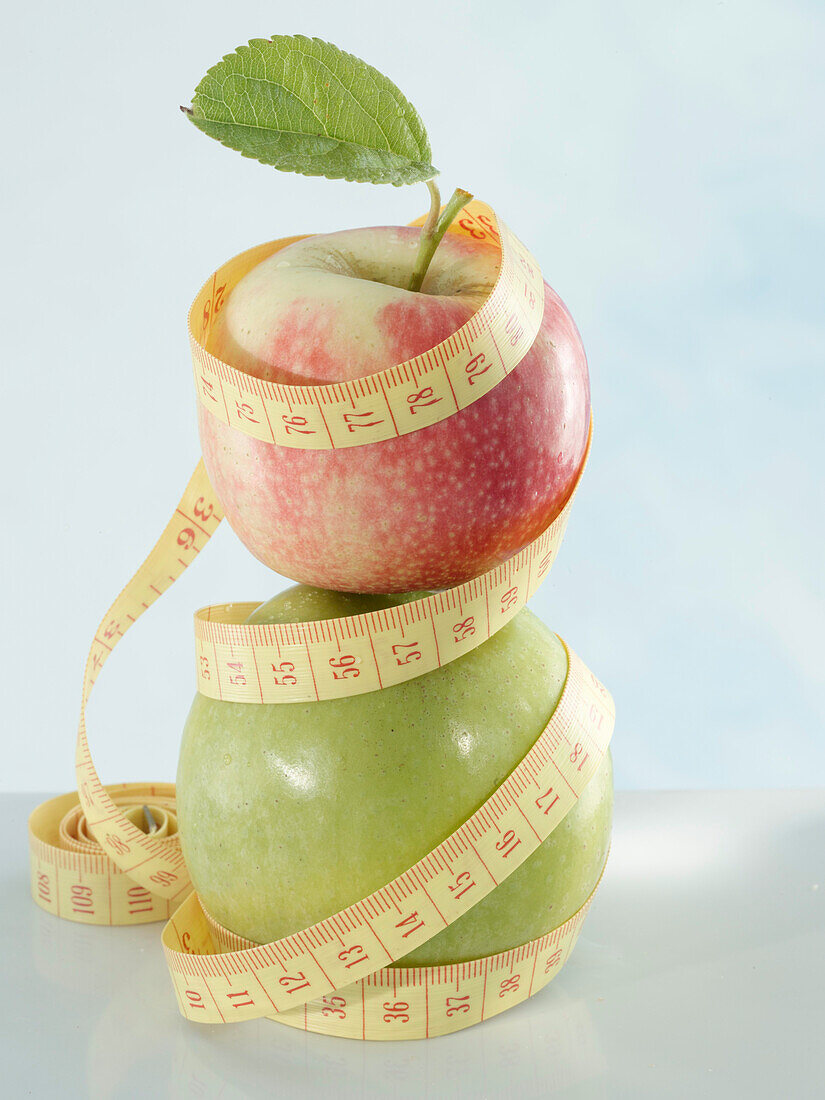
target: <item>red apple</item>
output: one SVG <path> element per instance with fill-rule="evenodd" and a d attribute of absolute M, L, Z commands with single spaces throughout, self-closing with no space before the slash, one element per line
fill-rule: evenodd
<path fill-rule="evenodd" d="M 206 468 L 232 527 L 252 553 L 277 572 L 299 582 L 343 591 L 388 592 L 444 588 L 468 580 L 509 557 L 537 535 L 560 512 L 574 484 L 585 453 L 590 411 L 588 370 L 581 340 L 572 318 L 555 292 L 546 283 L 544 315 L 535 343 L 515 370 L 483 398 L 443 421 L 399 438 L 336 451 L 302 451 L 251 439 L 199 407 L 200 436 Z M 258 378 L 299 385 L 351 380 L 385 369 L 434 347 L 461 327 L 481 305 L 495 282 L 501 257 L 493 246 L 447 233 L 437 249 L 420 293 L 405 289 L 414 264 L 420 230 L 406 227 L 373 227 L 319 235 L 292 244 L 258 265 L 235 287 L 216 322 L 208 347 L 218 358 Z"/>

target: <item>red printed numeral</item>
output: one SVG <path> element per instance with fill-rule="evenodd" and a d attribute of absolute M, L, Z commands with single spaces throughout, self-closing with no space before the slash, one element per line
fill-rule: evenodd
<path fill-rule="evenodd" d="M 499 234 L 493 223 L 489 217 L 483 213 L 479 213 L 476 217 L 479 222 L 484 226 L 490 236 L 499 241 Z"/>
<path fill-rule="evenodd" d="M 226 288 L 225 284 L 216 289 L 215 293 L 214 304 L 211 298 L 206 301 L 203 312 L 203 326 L 204 330 L 208 329 L 211 318 L 219 313 L 223 304 L 223 296 Z"/>
<path fill-rule="evenodd" d="M 273 673 L 273 680 L 276 685 L 281 686 L 293 686 L 297 684 L 297 677 L 294 675 L 295 667 L 293 663 L 288 661 L 283 661 L 279 665 L 271 664 L 271 668 Z"/>
<path fill-rule="evenodd" d="M 245 420 L 251 423 L 259 423 L 259 421 L 254 415 L 254 410 L 252 406 L 247 403 L 242 403 L 236 399 L 236 408 L 239 419 Z"/>
<path fill-rule="evenodd" d="M 503 980 L 500 985 L 500 991 L 499 996 L 502 997 L 508 993 L 518 991 L 520 979 L 520 974 L 516 974 Z"/>
<path fill-rule="evenodd" d="M 323 1006 L 321 1011 L 324 1016 L 334 1016 L 343 1019 L 346 1017 L 346 999 L 339 995 L 323 996 L 322 1001 Z"/>
<path fill-rule="evenodd" d="M 459 225 L 472 237 L 476 239 L 486 239 L 489 235 L 495 240 L 499 240 L 499 235 L 489 218 L 485 215 L 479 214 L 472 217 L 466 217 L 459 220 Z M 481 223 L 482 229 L 477 228 L 475 223 Z"/>
<path fill-rule="evenodd" d="M 601 731 L 604 715 L 603 713 L 597 704 L 593 703 L 587 712 L 587 719 L 592 726 Z"/>
<path fill-rule="evenodd" d="M 395 657 L 398 666 L 408 665 L 413 661 L 417 661 L 421 659 L 422 654 L 417 647 L 418 643 L 414 642 L 412 643 L 399 643 L 392 646 L 392 652 Z"/>
<path fill-rule="evenodd" d="M 486 239 L 487 234 L 475 228 L 472 221 L 468 218 L 463 218 L 459 220 L 459 224 L 469 235 L 475 239 Z"/>
<path fill-rule="evenodd" d="M 242 662 L 227 662 L 227 667 L 233 670 L 234 675 L 230 675 L 229 680 L 230 684 L 237 686 L 245 686 L 247 682 L 246 677 L 243 671 L 243 666 Z"/>
<path fill-rule="evenodd" d="M 364 962 L 368 961 L 368 956 L 361 944 L 357 944 L 343 950 L 338 955 L 339 960 L 345 963 L 345 968 L 350 968 Z M 346 961 L 352 954 L 354 956 L 350 961 Z"/>
<path fill-rule="evenodd" d="M 589 753 L 584 752 L 584 748 L 580 742 L 576 742 L 573 750 L 570 754 L 570 759 L 571 763 L 575 763 L 581 758 L 580 762 L 578 764 L 577 771 L 581 771 L 585 763 L 589 756 Z"/>
<path fill-rule="evenodd" d="M 196 502 L 194 508 L 194 515 L 204 521 L 207 521 L 212 517 L 214 509 L 212 503 L 206 504 L 205 499 L 202 495 Z"/>
<path fill-rule="evenodd" d="M 213 312 L 213 316 L 220 312 L 223 304 L 223 298 L 226 287 L 225 284 L 216 288 L 215 295 Z"/>
<path fill-rule="evenodd" d="M 409 1003 L 402 1001 L 386 1002 L 383 1005 L 385 1012 L 383 1019 L 388 1023 L 393 1022 L 408 1023 L 410 1018 L 408 1014 L 409 1008 Z"/>
<path fill-rule="evenodd" d="M 178 879 L 178 875 L 170 871 L 165 871 L 161 870 L 149 876 L 151 881 L 159 885 L 164 886 L 170 885 Z"/>
<path fill-rule="evenodd" d="M 439 402 L 442 398 L 434 396 L 434 391 L 432 387 L 425 387 L 422 391 L 408 395 L 406 399 L 409 406 L 411 414 L 415 414 L 419 408 L 427 407 Z"/>
<path fill-rule="evenodd" d="M 519 253 L 518 259 L 524 269 L 528 274 L 532 278 L 534 274 L 534 270 L 527 260 Z"/>
<path fill-rule="evenodd" d="M 466 871 L 462 871 L 457 875 L 455 883 L 449 885 L 449 889 L 455 898 L 459 899 L 476 884 L 471 877 L 470 872 Z"/>
<path fill-rule="evenodd" d="M 43 902 L 49 905 L 51 900 L 50 889 L 50 884 L 47 874 L 43 872 L 38 872 L 37 879 L 37 889 L 38 895 Z"/>
<path fill-rule="evenodd" d="M 521 843 L 521 839 L 516 836 L 515 831 L 509 828 L 503 835 L 499 841 L 495 845 L 496 849 L 500 852 L 504 858 L 508 857 L 517 846 Z"/>
<path fill-rule="evenodd" d="M 343 418 L 349 431 L 353 432 L 358 428 L 376 426 L 384 422 L 383 419 L 368 421 L 363 418 L 374 416 L 372 411 L 361 413 L 344 413 Z"/>
<path fill-rule="evenodd" d="M 202 390 L 203 396 L 218 404 L 218 400 L 214 392 L 214 384 L 203 376 L 201 376 Z"/>
<path fill-rule="evenodd" d="M 76 884 L 71 886 L 71 896 L 72 908 L 74 912 L 93 914 L 94 910 L 94 905 L 91 887 L 84 885 Z"/>
<path fill-rule="evenodd" d="M 233 1007 L 238 1008 L 248 1006 L 254 1006 L 254 1001 L 250 996 L 248 990 L 242 990 L 244 991 L 229 992 L 226 995 Z M 247 998 L 243 1000 L 239 998 Z"/>
<path fill-rule="evenodd" d="M 562 951 L 558 948 L 552 955 L 547 958 L 545 968 L 545 974 L 550 972 L 552 968 L 558 965 L 561 959 Z"/>
<path fill-rule="evenodd" d="M 279 979 L 279 984 L 287 989 L 287 993 L 293 993 L 299 990 L 310 986 L 310 982 L 302 971 L 293 976 L 289 975 L 284 976 Z"/>
<path fill-rule="evenodd" d="M 112 851 L 118 854 L 123 855 L 127 854 L 130 850 L 129 844 L 115 834 L 111 833 L 107 833 L 104 838 L 104 844 Z"/>
<path fill-rule="evenodd" d="M 417 910 L 413 912 L 396 924 L 396 928 L 400 929 L 404 928 L 408 929 L 402 933 L 402 938 L 405 938 L 417 931 L 419 928 L 423 928 L 425 922 L 419 919 Z"/>
<path fill-rule="evenodd" d="M 511 609 L 517 602 L 518 598 L 518 587 L 512 587 L 501 596 L 500 600 L 502 613 L 504 613 Z"/>
<path fill-rule="evenodd" d="M 608 696 L 607 690 L 596 677 L 593 673 L 588 670 L 590 679 L 594 687 L 601 696 L 605 698 Z"/>
<path fill-rule="evenodd" d="M 456 996 L 446 998 L 446 1015 L 450 1017 L 459 1013 L 464 1013 L 469 1011 L 470 1007 L 470 995 L 460 997 Z"/>
<path fill-rule="evenodd" d="M 153 911 L 152 897 L 148 890 L 138 885 L 130 887 L 127 891 L 127 902 L 130 915 L 136 913 Z"/>
<path fill-rule="evenodd" d="M 479 352 L 465 365 L 465 372 L 468 377 L 469 384 L 473 385 L 475 381 L 490 369 L 491 363 L 485 362 L 486 358 L 483 352 Z"/>
<path fill-rule="evenodd" d="M 329 664 L 333 670 L 334 679 L 338 680 L 347 678 L 349 676 L 356 678 L 360 675 L 360 670 L 356 667 L 360 662 L 360 658 L 353 655 L 344 655 L 339 658 L 329 658 Z"/>
<path fill-rule="evenodd" d="M 452 629 L 454 634 L 454 642 L 462 641 L 475 634 L 474 616 L 471 616 L 463 621 L 453 625 Z"/>
<path fill-rule="evenodd" d="M 282 413 L 282 419 L 285 425 L 287 434 L 300 434 L 304 435 L 315 434 L 315 430 L 307 427 L 308 422 L 305 417 L 297 415 L 289 416 Z"/>
<path fill-rule="evenodd" d="M 551 786 L 547 791 L 542 794 L 535 799 L 535 803 L 538 808 L 542 810 L 546 816 L 555 804 L 559 801 L 559 796 L 554 794 L 554 790 Z M 552 800 L 546 801 L 552 796 Z"/>

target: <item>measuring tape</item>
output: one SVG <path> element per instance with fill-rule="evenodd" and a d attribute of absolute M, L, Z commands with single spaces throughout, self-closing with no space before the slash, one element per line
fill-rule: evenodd
<path fill-rule="evenodd" d="M 364 614 L 306 623 L 254 625 L 242 622 L 259 606 L 252 602 L 208 606 L 195 614 L 197 691 L 211 698 L 235 702 L 280 703 L 337 698 L 369 692 L 400 683 L 447 664 L 489 639 L 524 607 L 547 575 L 557 555 L 590 449 L 590 435 L 578 480 L 561 514 L 532 542 L 507 561 L 475 579 L 445 591 L 398 606 Z"/>
<path fill-rule="evenodd" d="M 415 865 L 381 889 L 321 922 L 270 944 L 254 946 L 208 919 L 196 894 L 192 893 L 167 923 L 162 939 L 182 1015 L 202 1023 L 226 1023 L 266 1016 L 279 1020 L 288 1010 L 294 1026 L 349 1035 L 353 1026 L 362 1038 L 414 1038 L 456 1029 L 484 1017 L 488 977 L 531 958 L 534 970 L 545 947 L 568 953 L 583 918 L 583 910 L 549 935 L 515 950 L 459 967 L 417 967 L 409 970 L 399 1012 L 386 1008 L 383 998 L 400 980 L 388 966 L 426 942 L 465 913 L 518 868 L 556 828 L 576 802 L 606 754 L 615 719 L 612 697 L 567 646 L 568 672 L 561 697 L 547 726 L 522 761 L 476 813 Z M 329 1010 L 355 1003 L 361 1005 L 361 1020 L 348 1020 Z M 460 999 L 468 1008 L 457 1021 L 449 1011 L 457 979 Z M 531 995 L 521 987 L 521 971 L 512 986 L 501 984 L 501 1000 L 510 992 Z M 352 985 L 369 976 L 372 984 Z"/>
<path fill-rule="evenodd" d="M 547 985 L 561 970 L 572 951 L 599 883 L 579 910 L 557 929 L 514 949 L 468 962 L 436 967 L 384 968 L 331 994 L 266 1017 L 296 1028 L 317 1033 L 370 1040 L 398 1040 L 428 1038 L 460 1030 L 489 1018 L 529 998 Z M 216 946 L 227 952 L 252 946 L 229 933 L 205 914 Z"/>
<path fill-rule="evenodd" d="M 30 862 L 33 896 L 41 907 L 57 916 L 81 923 L 109 925 L 136 924 L 168 919 L 174 909 L 170 901 L 136 883 L 111 861 L 91 834 L 77 794 L 71 793 L 50 800 L 37 807 L 30 817 Z M 163 844 L 178 844 L 174 784 L 132 783 L 106 786 L 105 790 L 112 802 L 132 824 L 139 828 L 146 806 L 155 825 L 154 840 Z"/>
<path fill-rule="evenodd" d="M 493 244 L 501 249 L 501 262 L 496 282 L 479 310 L 449 338 L 423 354 L 398 365 L 354 381 L 324 385 L 292 385 L 271 383 L 235 368 L 212 355 L 207 348 L 215 320 L 238 282 L 259 263 L 303 237 L 286 238 L 252 248 L 222 265 L 204 285 L 190 308 L 188 323 L 196 388 L 201 403 L 211 415 L 246 435 L 265 442 L 296 449 L 327 450 L 353 447 L 403 436 L 442 421 L 480 399 L 512 372 L 533 345 L 544 314 L 544 281 L 535 258 L 485 203 L 475 200 L 466 206 L 447 233 Z"/>
<path fill-rule="evenodd" d="M 562 540 L 573 496 L 555 521 L 518 555 L 475 580 L 447 591 L 379 612 L 302 624 L 249 626 L 226 620 L 257 605 L 228 605 L 199 612 L 196 617 L 197 686 L 201 693 L 223 699 L 257 702 L 342 697 L 398 683 L 455 659 L 480 644 L 514 617 L 548 573 Z M 88 896 L 84 920 L 95 921 L 128 922 L 130 908 L 109 901 L 109 875 L 98 861 L 93 870 L 83 862 L 86 856 L 113 862 L 112 878 L 120 881 L 119 873 L 153 897 L 154 911 L 185 896 L 191 887 L 178 841 L 145 833 L 131 815 L 123 813 L 97 775 L 88 745 L 84 710 L 100 671 L 124 634 L 200 552 L 221 520 L 221 510 L 201 461 L 156 546 L 99 623 L 86 664 L 76 751 L 77 797 L 84 816 L 84 836 L 99 846 L 92 854 L 64 845 L 54 813 L 36 811 L 29 826 L 34 899 L 53 912 L 59 896 Z M 127 784 L 116 789 L 122 794 L 130 792 Z M 61 914 L 73 912 L 64 903 Z"/>
<path fill-rule="evenodd" d="M 124 924 L 174 917 L 163 936 L 181 1009 L 193 1019 L 205 1019 L 191 998 L 200 996 L 210 1019 L 222 1019 L 212 992 L 239 958 L 260 984 L 259 960 L 273 949 L 275 957 L 295 961 L 294 947 L 315 928 L 265 947 L 252 947 L 211 923 L 192 892 L 175 827 L 173 786 L 161 784 L 102 785 L 91 759 L 84 712 L 97 676 L 124 634 L 197 556 L 224 515 L 201 461 L 155 547 L 107 612 L 95 633 L 85 668 L 75 759 L 78 792 L 45 802 L 32 813 L 29 824 L 33 898 L 46 911 L 83 923 Z M 451 866 L 449 845 L 461 845 L 476 829 L 493 845 L 487 862 L 496 867 L 494 828 L 512 859 L 496 872 L 475 870 L 473 897 L 465 903 L 438 877 L 447 924 L 474 904 L 526 858 L 569 810 L 606 749 L 613 723 L 611 697 L 571 653 L 567 685 L 549 727 L 513 775 L 460 830 L 385 891 L 400 889 L 417 903 L 411 931 L 399 931 L 377 966 L 359 955 L 356 966 L 316 961 L 299 1000 L 284 995 L 283 970 L 274 975 L 279 1004 L 264 990 L 228 1016 L 234 1020 L 275 1013 L 280 1021 L 314 1030 L 356 1035 L 344 1008 L 352 986 L 362 998 L 361 1037 L 393 1037 L 366 1004 L 377 990 L 405 988 L 404 1008 L 384 1010 L 393 1023 L 408 1015 L 406 1036 L 436 1034 L 475 1022 L 541 988 L 570 951 L 590 900 L 558 930 L 511 952 L 451 968 L 385 968 L 439 931 L 432 897 L 407 892 L 423 864 Z M 543 281 L 534 259 L 485 205 L 476 203 L 453 231 L 478 239 L 482 225 L 490 239 L 499 239 L 502 257 L 498 280 L 484 305 L 454 337 L 414 360 L 352 383 L 317 387 L 282 387 L 247 376 L 212 358 L 192 332 L 193 317 L 201 316 L 204 340 L 221 302 L 246 270 L 295 238 L 252 250 L 226 265 L 202 290 L 189 316 L 198 391 L 202 403 L 219 397 L 228 423 L 276 445 L 321 449 L 389 439 L 446 418 L 492 389 L 522 359 L 536 335 L 543 311 Z M 380 689 L 441 666 L 479 645 L 514 617 L 548 573 L 561 542 L 573 497 L 572 492 L 561 515 L 519 554 L 472 582 L 386 611 L 314 623 L 252 626 L 236 622 L 256 604 L 206 608 L 196 616 L 197 690 L 215 698 L 268 703 L 335 698 Z M 316 927 L 337 937 L 341 928 L 369 929 L 377 944 L 369 907 L 393 903 L 383 891 Z M 530 982 L 509 984 L 499 1007 L 486 1003 L 486 978 L 529 957 L 534 960 Z M 391 420 L 345 438 L 340 428 L 380 391 L 386 398 Z M 446 971 L 467 991 L 444 1008 L 443 1019 L 427 1008 L 428 991 L 442 988 Z M 526 809 L 511 780 L 526 768 L 545 793 Z M 422 387 L 438 397 L 419 420 L 411 420 Z M 556 962 L 535 974 L 540 953 L 552 946 Z M 238 412 L 243 424 L 233 422 L 228 409 L 245 405 L 264 419 Z M 523 836 L 505 816 L 510 811 L 531 827 Z M 255 433 L 265 421 L 286 425 L 265 436 Z M 391 415 L 402 399 L 410 420 Z M 357 909 L 367 924 L 348 925 Z M 540 766 L 554 770 L 556 789 L 547 778 Z M 449 390 L 456 400 L 437 409 Z"/>
<path fill-rule="evenodd" d="M 576 914 L 554 931 L 509 951 L 464 963 L 436 967 L 386 968 L 316 1001 L 286 1010 L 268 1018 L 309 1032 L 372 1040 L 400 1040 L 432 1037 L 456 1031 L 490 1018 L 537 993 L 557 975 L 571 954 L 596 889 Z M 235 939 L 213 929 L 216 942 L 222 950 L 231 950 Z"/>

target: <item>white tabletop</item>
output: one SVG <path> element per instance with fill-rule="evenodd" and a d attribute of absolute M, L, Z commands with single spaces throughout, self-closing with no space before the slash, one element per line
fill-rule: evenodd
<path fill-rule="evenodd" d="M 3 998 L 0 1058 L 4 1096 L 111 1098 L 385 1097 L 472 1098 L 726 1098 L 821 1098 L 825 1093 L 825 790 L 619 793 L 610 865 L 572 957 L 558 979 L 532 999 L 500 1016 L 452 1036 L 406 1043 L 366 1043 L 297 1032 L 269 1021 L 203 1027 L 179 1017 L 160 947 L 160 926 L 93 928 L 68 923 L 40 911 L 29 898 L 25 821 L 38 796 L 0 795 L 0 859 L 4 933 L 0 955 Z"/>

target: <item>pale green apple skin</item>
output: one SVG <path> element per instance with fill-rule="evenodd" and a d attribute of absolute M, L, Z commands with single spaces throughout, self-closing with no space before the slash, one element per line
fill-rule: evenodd
<path fill-rule="evenodd" d="M 558 639 L 526 608 L 487 642 L 443 668 L 394 687 L 339 700 L 267 705 L 229 703 L 196 696 L 184 730 L 177 777 L 178 818 L 183 850 L 194 885 L 209 913 L 224 926 L 256 942 L 270 942 L 313 924 L 368 895 L 411 866 L 463 823 L 490 795 L 521 760 L 546 725 L 561 694 L 567 670 L 566 652 Z M 403 965 L 441 965 L 505 951 L 556 928 L 580 908 L 599 880 L 608 850 L 613 808 L 612 767 L 608 754 L 577 803 L 546 841 L 501 885 L 453 924 L 404 958 Z M 251 622 L 292 622 L 362 613 L 412 598 L 349 595 L 298 586 L 260 607 Z"/>

